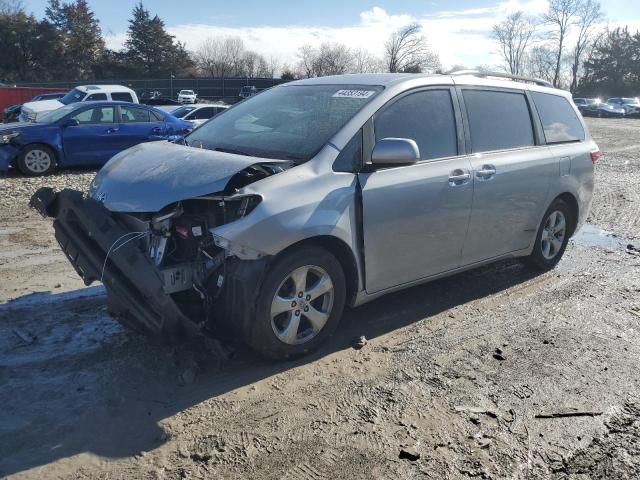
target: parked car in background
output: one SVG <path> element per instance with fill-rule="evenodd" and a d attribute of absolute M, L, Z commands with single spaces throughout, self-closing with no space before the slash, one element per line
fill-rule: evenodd
<path fill-rule="evenodd" d="M 21 113 L 22 104 L 17 104 L 15 105 L 11 105 L 5 108 L 3 113 L 4 113 L 3 119 L 5 123 L 9 123 L 18 121 Z M 59 92 L 55 93 L 49 93 L 37 95 L 32 98 L 29 102 L 36 102 L 40 101 L 58 99 L 63 97 L 68 92 Z"/>
<path fill-rule="evenodd" d="M 187 103 L 192 104 L 196 103 L 197 95 L 193 90 L 181 90 L 178 95 L 178 103 L 179 101 L 182 105 L 183 104 Z"/>
<path fill-rule="evenodd" d="M 171 112 L 175 117 L 190 121 L 196 126 L 200 125 L 213 117 L 229 108 L 229 106 L 223 105 L 199 104 L 193 104 L 195 105 L 182 106 Z"/>
<path fill-rule="evenodd" d="M 636 97 L 632 98 L 628 97 L 614 97 L 608 99 L 607 103 L 621 107 L 624 109 L 626 114 L 635 114 L 640 112 L 640 100 Z"/>
<path fill-rule="evenodd" d="M 79 86 L 70 91 L 59 99 L 55 99 L 36 102 L 28 102 L 23 105 L 20 117 L 20 121 L 25 122 L 35 122 L 39 120 L 40 116 L 64 106 L 79 102 L 90 101 L 119 101 L 135 103 L 139 102 L 138 98 L 135 92 L 129 88 L 118 85 L 90 85 L 86 86 Z"/>
<path fill-rule="evenodd" d="M 100 166 L 118 152 L 143 142 L 159 140 L 176 139 L 187 133 L 193 128 L 190 123 L 148 106 L 122 102 L 81 102 L 67 105 L 47 114 L 41 116 L 37 123 L 22 123 L 9 126 L 0 127 L 0 171 L 6 171 L 11 167 L 17 167 L 24 175 L 35 176 L 47 174 L 58 168 L 78 166 Z"/>
<path fill-rule="evenodd" d="M 143 144 L 117 155 L 97 173 L 87 194 L 70 190 L 40 189 L 30 202 L 43 215 L 53 217 L 56 238 L 86 284 L 102 280 L 109 299 L 109 311 L 124 324 L 166 338 L 197 331 L 239 338 L 266 357 L 281 359 L 299 357 L 319 347 L 337 329 L 345 304 L 356 306 L 398 290 L 503 259 L 519 257 L 536 269 L 551 269 L 561 260 L 569 239 L 587 219 L 594 186 L 594 163 L 601 156 L 568 92 L 552 88 L 547 82 L 519 77 L 505 81 L 503 73 L 468 75 L 421 75 L 389 74 L 347 75 L 309 79 L 276 86 L 238 104 L 193 131 L 180 142 Z M 119 239 L 140 237 L 113 249 Z"/>
<path fill-rule="evenodd" d="M 584 106 L 581 109 L 579 106 L 581 112 L 583 116 L 588 116 L 592 117 L 605 118 L 613 117 L 617 118 L 626 117 L 626 111 L 622 106 L 606 103 L 598 103 L 600 104 L 595 104 Z"/>
<path fill-rule="evenodd" d="M 239 93 L 239 97 L 244 99 L 247 98 L 251 97 L 255 95 L 259 92 L 257 88 L 254 86 L 242 86 L 241 89 Z"/>
<path fill-rule="evenodd" d="M 580 111 L 585 107 L 596 105 L 601 103 L 601 99 L 597 98 L 583 98 L 579 97 L 577 98 L 573 98 L 573 103 L 577 106 Z"/>

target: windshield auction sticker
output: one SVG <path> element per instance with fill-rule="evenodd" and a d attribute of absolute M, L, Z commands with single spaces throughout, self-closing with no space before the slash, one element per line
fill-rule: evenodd
<path fill-rule="evenodd" d="M 368 98 L 373 95 L 376 91 L 358 90 L 350 90 L 346 89 L 344 90 L 340 90 L 333 94 L 332 97 L 339 98 L 355 98 L 360 99 L 360 98 L 364 99 Z"/>

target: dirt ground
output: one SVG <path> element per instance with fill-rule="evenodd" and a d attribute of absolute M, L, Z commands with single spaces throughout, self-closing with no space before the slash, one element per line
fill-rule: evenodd
<path fill-rule="evenodd" d="M 11 176 L 0 179 L 0 475 L 16 479 L 163 479 L 240 478 L 273 479 L 467 478 L 640 479 L 640 254 L 626 245 L 640 246 L 640 120 L 592 119 L 588 123 L 604 155 L 596 170 L 597 187 L 589 224 L 572 242 L 556 270 L 540 275 L 531 274 L 515 261 L 504 262 L 394 294 L 346 313 L 338 333 L 321 352 L 297 362 L 268 363 L 241 348 L 227 358 L 160 346 L 127 332 L 106 315 L 101 286 L 84 287 L 54 242 L 51 225 L 25 208 L 29 193 L 43 183 L 86 185 L 93 175 L 83 172 L 34 181 Z M 351 342 L 362 334 L 369 340 L 362 350 L 351 349 Z"/>

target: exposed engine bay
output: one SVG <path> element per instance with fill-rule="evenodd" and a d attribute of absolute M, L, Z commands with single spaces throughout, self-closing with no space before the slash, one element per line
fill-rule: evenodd
<path fill-rule="evenodd" d="M 186 318 L 202 330 L 222 306 L 214 307 L 226 286 L 228 263 L 239 263 L 234 251 L 211 233 L 216 227 L 238 220 L 249 214 L 263 200 L 259 195 L 238 193 L 245 186 L 286 170 L 294 164 L 286 162 L 266 162 L 252 165 L 239 171 L 230 178 L 223 191 L 174 202 L 156 213 L 121 213 L 108 211 L 98 200 L 70 190 L 55 193 L 50 189 L 40 189 L 33 197 L 31 203 L 41 214 L 55 218 L 56 238 L 78 272 L 87 284 L 100 279 L 106 286 L 115 316 L 127 315 L 129 324 L 135 324 L 135 309 L 131 307 L 135 297 L 124 291 L 136 287 L 143 298 L 149 303 L 149 296 L 156 300 L 143 315 L 147 330 L 163 330 L 165 321 L 159 317 L 156 323 L 151 317 L 170 315 L 159 303 L 168 302 L 179 314 L 171 315 Z M 140 255 L 148 258 L 143 262 L 133 258 Z M 159 302 L 158 295 L 166 297 Z"/>

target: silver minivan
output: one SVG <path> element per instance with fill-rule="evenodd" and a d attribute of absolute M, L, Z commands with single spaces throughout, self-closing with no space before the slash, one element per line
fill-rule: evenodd
<path fill-rule="evenodd" d="M 315 349 L 336 330 L 345 305 L 357 306 L 388 293 L 505 258 L 520 257 L 539 270 L 553 268 L 563 255 L 569 238 L 586 219 L 592 198 L 594 163 L 600 155 L 568 93 L 552 88 L 543 81 L 490 73 L 469 72 L 447 75 L 372 74 L 335 76 L 297 81 L 277 86 L 229 109 L 179 141 L 140 144 L 113 157 L 96 176 L 87 195 L 77 191 L 41 189 L 32 197 L 32 207 L 53 218 L 56 238 L 85 284 L 101 280 L 106 288 L 110 313 L 126 325 L 172 339 L 191 333 L 241 340 L 270 358 L 294 358 Z"/>

